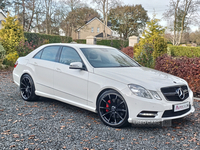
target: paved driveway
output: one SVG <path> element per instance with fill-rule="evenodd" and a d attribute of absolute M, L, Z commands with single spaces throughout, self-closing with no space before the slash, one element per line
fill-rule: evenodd
<path fill-rule="evenodd" d="M 121 149 L 178 149 L 200 149 L 200 101 L 194 101 L 196 112 L 182 119 L 173 121 L 173 125 L 170 127 L 135 127 L 131 126 L 121 129 L 111 128 L 103 124 L 100 120 L 97 114 L 57 101 L 45 98 L 40 98 L 39 100 L 32 102 L 24 102 L 19 95 L 17 86 L 13 83 L 11 74 L 0 73 L 0 145 L 0 149 L 15 149 L 19 150 L 47 149 L 108 149 L 112 150 Z"/>

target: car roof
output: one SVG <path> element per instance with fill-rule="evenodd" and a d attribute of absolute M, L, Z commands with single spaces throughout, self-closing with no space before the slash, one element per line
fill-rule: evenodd
<path fill-rule="evenodd" d="M 44 47 L 48 46 L 57 45 L 64 46 L 68 46 L 76 48 L 114 48 L 112 47 L 100 45 L 96 45 L 82 44 L 68 43 L 53 43 L 49 44 L 43 45 Z"/>

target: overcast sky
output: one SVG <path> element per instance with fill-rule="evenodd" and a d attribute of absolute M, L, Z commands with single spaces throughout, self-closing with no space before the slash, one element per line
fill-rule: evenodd
<path fill-rule="evenodd" d="M 123 5 L 132 5 L 141 4 L 145 10 L 147 10 L 148 15 L 151 19 L 155 10 L 156 16 L 157 19 L 161 19 L 160 25 L 161 24 L 163 26 L 167 26 L 167 21 L 163 19 L 163 14 L 168 8 L 170 0 L 121 0 L 123 1 Z M 191 26 L 192 31 L 194 31 L 198 29 L 198 26 Z M 87 0 L 85 1 L 90 1 L 90 2 L 93 0 Z M 94 7 L 94 3 L 90 3 L 93 5 Z"/>
<path fill-rule="evenodd" d="M 170 0 L 123 0 L 124 4 L 127 5 L 133 5 L 140 4 L 142 5 L 144 9 L 148 11 L 148 15 L 151 19 L 152 18 L 154 10 L 155 10 L 156 16 L 156 18 L 161 19 L 162 19 L 160 23 L 163 26 L 167 26 L 167 21 L 163 19 L 163 14 L 167 9 L 169 5 Z M 198 29 L 198 26 L 191 26 L 192 31 L 194 31 Z"/>
<path fill-rule="evenodd" d="M 161 24 L 162 25 L 166 26 L 167 24 L 167 22 L 163 19 L 162 18 L 163 16 L 162 15 L 166 10 L 170 0 L 123 0 L 124 4 L 127 5 L 133 5 L 140 4 L 142 5 L 144 9 L 148 11 L 148 15 L 151 19 L 153 15 L 154 10 L 156 14 L 156 18 L 161 19 L 162 19 Z"/>

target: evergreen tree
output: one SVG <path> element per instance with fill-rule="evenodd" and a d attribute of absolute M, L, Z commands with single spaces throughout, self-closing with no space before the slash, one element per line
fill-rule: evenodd
<path fill-rule="evenodd" d="M 6 52 L 6 58 L 12 62 L 16 61 L 16 60 L 18 56 L 16 50 L 16 48 L 20 41 L 24 39 L 24 35 L 23 28 L 20 24 L 16 17 L 11 17 L 8 13 L 8 15 L 5 22 L 2 22 L 3 27 L 0 31 L 0 41 L 2 44 Z"/>
<path fill-rule="evenodd" d="M 156 58 L 161 55 L 167 52 L 167 43 L 164 38 L 163 35 L 165 30 L 159 23 L 160 20 L 155 18 L 155 15 L 151 21 L 147 23 L 147 27 L 145 31 L 144 30 L 142 37 L 144 38 L 141 38 L 139 43 L 135 49 L 134 52 L 135 59 L 140 62 L 141 61 L 140 58 L 145 58 L 148 60 L 146 61 L 151 60 L 155 61 Z M 150 49 L 153 48 L 151 55 L 147 54 L 148 53 L 148 49 Z M 151 59 L 147 57 L 152 57 L 152 59 Z M 147 56 L 142 56 L 142 55 L 146 55 Z M 152 64 L 154 64 L 153 62 Z"/>

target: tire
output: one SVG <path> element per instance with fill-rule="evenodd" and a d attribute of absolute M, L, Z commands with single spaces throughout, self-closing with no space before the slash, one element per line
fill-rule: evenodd
<path fill-rule="evenodd" d="M 23 100 L 28 101 L 29 101 L 35 100 L 39 97 L 35 95 L 35 88 L 33 80 L 30 75 L 26 74 L 24 75 L 23 75 L 20 81 L 20 94 Z"/>
<path fill-rule="evenodd" d="M 122 127 L 123 127 L 129 124 L 128 121 L 128 108 L 126 102 L 122 96 L 117 92 L 113 90 L 107 90 L 109 91 L 105 91 L 99 98 L 97 102 L 97 108 L 98 114 L 103 123 L 107 125 L 115 128 Z"/>

